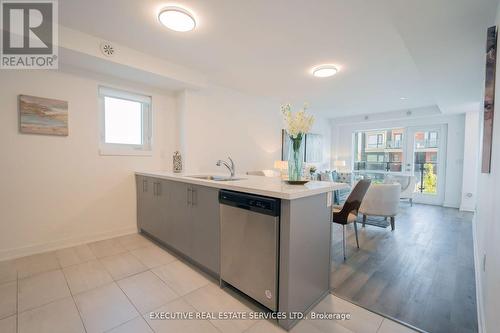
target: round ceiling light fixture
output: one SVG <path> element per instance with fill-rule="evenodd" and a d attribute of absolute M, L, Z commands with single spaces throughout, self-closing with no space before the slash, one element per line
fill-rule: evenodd
<path fill-rule="evenodd" d="M 196 22 L 193 15 L 185 9 L 179 7 L 173 6 L 163 8 L 159 13 L 158 16 L 159 21 L 166 27 L 172 30 L 179 32 L 187 32 L 193 30 L 196 26 Z"/>
<path fill-rule="evenodd" d="M 312 71 L 313 76 L 321 78 L 330 77 L 334 75 L 338 72 L 338 68 L 334 65 L 328 64 L 323 64 L 325 65 L 320 65 L 313 68 Z"/>

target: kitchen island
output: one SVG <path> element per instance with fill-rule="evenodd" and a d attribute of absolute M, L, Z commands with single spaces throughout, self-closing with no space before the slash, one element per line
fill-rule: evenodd
<path fill-rule="evenodd" d="M 218 279 L 221 273 L 221 242 L 219 192 L 224 190 L 276 199 L 279 204 L 279 217 L 277 236 L 276 266 L 277 278 L 277 295 L 265 293 L 268 298 L 276 297 L 277 311 L 286 315 L 277 322 L 282 328 L 289 329 L 301 318 L 292 316 L 296 313 L 304 313 L 308 311 L 329 293 L 331 234 L 331 217 L 332 191 L 347 188 L 346 184 L 313 181 L 303 185 L 289 185 L 277 178 L 245 175 L 234 177 L 238 180 L 211 180 L 201 174 L 176 174 L 165 172 L 136 172 L 138 230 L 155 239 L 187 260 L 195 264 Z"/>

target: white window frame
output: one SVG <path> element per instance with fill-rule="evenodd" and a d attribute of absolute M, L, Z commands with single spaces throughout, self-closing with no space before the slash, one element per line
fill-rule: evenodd
<path fill-rule="evenodd" d="M 152 123 L 152 97 L 141 94 L 103 86 L 99 86 L 98 89 L 100 134 L 99 147 L 99 151 L 101 155 L 152 156 L 152 134 L 153 130 Z M 142 145 L 107 143 L 105 141 L 105 105 L 104 101 L 105 97 L 109 97 L 132 101 L 141 103 L 142 109 Z"/>
<path fill-rule="evenodd" d="M 391 174 L 395 175 L 402 174 L 409 174 L 405 170 L 405 164 L 407 160 L 406 151 L 407 127 L 390 127 L 386 128 L 362 129 L 352 131 L 351 162 L 351 170 L 353 174 L 361 174 L 365 173 L 376 174 Z M 373 153 L 381 148 L 368 148 L 367 141 L 367 135 L 382 135 L 383 141 L 383 147 L 384 152 L 392 148 L 387 147 L 387 141 L 386 132 L 390 130 L 396 130 L 394 129 L 401 130 L 402 137 L 401 147 L 396 149 L 402 149 L 402 159 L 399 161 L 402 166 L 401 171 L 366 170 L 354 170 L 356 162 L 362 162 L 357 160 L 361 148 L 362 150 L 361 139 L 364 133 L 366 139 L 365 142 L 365 152 L 369 153 Z M 356 139 L 359 134 L 358 142 L 357 140 L 358 145 L 355 145 Z M 397 161 L 389 161 L 393 163 Z"/>

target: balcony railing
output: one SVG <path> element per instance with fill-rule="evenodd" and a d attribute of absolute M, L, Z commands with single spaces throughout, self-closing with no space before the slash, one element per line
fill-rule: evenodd
<path fill-rule="evenodd" d="M 385 148 L 385 145 L 383 143 L 369 144 L 367 142 L 366 147 L 366 148 L 370 149 L 374 149 Z"/>
<path fill-rule="evenodd" d="M 418 149 L 433 148 L 437 148 L 438 146 L 438 140 L 436 139 L 427 139 L 423 140 L 416 140 L 415 143 L 415 147 Z"/>
<path fill-rule="evenodd" d="M 398 148 L 402 148 L 402 142 L 398 140 L 398 141 L 391 142 L 387 142 L 387 148 L 397 149 Z"/>
<path fill-rule="evenodd" d="M 402 142 L 400 141 L 395 141 L 393 142 L 389 141 L 385 143 L 368 144 L 367 142 L 366 147 L 366 149 L 397 149 L 402 148 Z"/>
<path fill-rule="evenodd" d="M 402 162 L 376 162 L 360 161 L 354 163 L 354 170 L 357 171 L 375 171 L 396 172 L 401 172 L 402 170 Z"/>

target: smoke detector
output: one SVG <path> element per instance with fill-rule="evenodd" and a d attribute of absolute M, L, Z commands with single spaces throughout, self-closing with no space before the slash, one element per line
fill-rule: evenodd
<path fill-rule="evenodd" d="M 108 57 L 110 57 L 114 55 L 116 51 L 115 47 L 109 42 L 105 41 L 100 44 L 100 49 L 102 54 Z"/>

